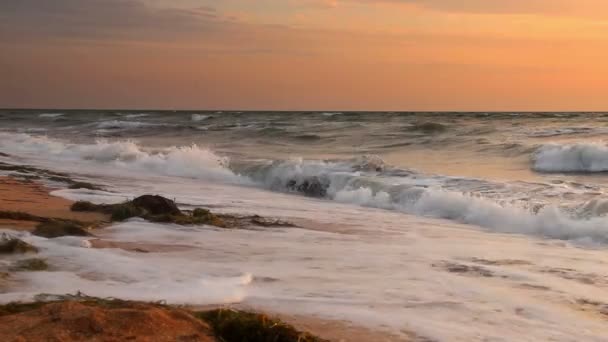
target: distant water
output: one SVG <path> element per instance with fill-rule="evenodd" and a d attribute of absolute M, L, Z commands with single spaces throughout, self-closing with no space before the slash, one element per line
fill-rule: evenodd
<path fill-rule="evenodd" d="M 449 330 L 418 317 L 416 310 L 395 307 L 395 303 L 421 303 L 437 295 L 447 302 L 456 300 L 437 284 L 432 265 L 435 257 L 484 257 L 498 253 L 502 259 L 532 259 L 539 253 L 583 258 L 578 250 L 555 249 L 554 241 L 578 247 L 603 249 L 608 243 L 608 113 L 376 113 L 348 112 L 216 112 L 0 110 L 0 151 L 12 155 L 0 161 L 25 162 L 70 172 L 106 183 L 112 192 L 59 190 L 61 196 L 100 202 L 117 201 L 146 192 L 158 192 L 177 199 L 181 206 L 211 205 L 218 210 L 285 217 L 312 224 L 301 230 L 226 233 L 208 229 L 196 230 L 132 222 L 108 230 L 115 239 L 205 246 L 201 253 L 138 256 L 132 268 L 124 261 L 132 257 L 91 250 L 63 274 L 56 274 L 55 291 L 66 290 L 64 278 L 102 294 L 190 303 L 245 301 L 297 307 L 299 311 L 326 314 L 338 311 L 337 317 L 375 323 L 397 329 L 402 319 L 427 324 L 424 333 L 441 339 L 449 335 Z M 96 254 L 125 266 L 114 270 L 89 264 Z M 447 319 L 469 317 L 453 307 L 432 312 Z M 501 300 L 476 285 L 455 282 L 456 292 L 474 285 L 486 300 Z M 435 284 L 434 292 L 424 292 L 413 272 L 424 272 L 424 281 Z M 539 312 L 520 324 L 534 327 L 541 319 L 560 321 Z M 521 238 L 544 243 L 531 252 L 522 247 Z M 107 276 L 105 283 L 78 276 L 89 271 Z M 67 247 L 50 258 L 72 258 L 75 252 Z M 476 329 L 461 332 L 475 341 L 475 331 L 493 332 L 477 324 Z M 45 281 L 29 275 L 33 291 Z M 473 317 L 490 309 L 482 306 L 470 308 Z M 132 280 L 127 287 L 112 282 L 124 277 Z M 551 334 L 537 331 L 536 339 L 551 338 Z M 568 337 L 582 337 L 575 331 L 562 331 Z M 416 296 L 407 288 L 406 283 L 421 291 Z M 152 261 L 160 265 L 158 269 L 143 267 Z M 202 294 L 202 283 L 214 291 Z M 495 321 L 512 317 L 505 313 Z M 531 277 L 525 271 L 517 277 Z M 38 241 L 46 246 L 56 242 Z"/>

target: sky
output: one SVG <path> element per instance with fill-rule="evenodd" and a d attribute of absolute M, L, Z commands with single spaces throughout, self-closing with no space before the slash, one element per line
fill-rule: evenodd
<path fill-rule="evenodd" d="M 179 109 L 460 111 L 608 111 L 608 1 L 602 0 L 0 0 L 0 108 L 101 108 Z"/>

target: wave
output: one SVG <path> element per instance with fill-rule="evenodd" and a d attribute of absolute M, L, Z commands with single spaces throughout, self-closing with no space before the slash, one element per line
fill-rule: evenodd
<path fill-rule="evenodd" d="M 149 123 L 137 121 L 127 121 L 113 120 L 111 121 L 104 121 L 97 124 L 97 128 L 102 129 L 134 129 L 150 127 L 157 126 L 163 126 L 163 124 Z"/>
<path fill-rule="evenodd" d="M 175 146 L 159 150 L 148 150 L 140 146 L 135 141 L 109 141 L 101 139 L 92 144 L 76 144 L 66 143 L 45 137 L 39 137 L 23 134 L 0 133 L 0 145 L 2 149 L 13 151 L 16 155 L 32 154 L 36 156 L 42 155 L 57 161 L 85 161 L 115 169 L 135 171 L 147 174 L 160 175 L 239 183 L 245 183 L 244 179 L 230 171 L 227 166 L 229 162 L 228 158 L 218 156 L 210 150 L 195 145 L 187 146 Z"/>
<path fill-rule="evenodd" d="M 121 170 L 136 171 L 138 176 L 148 174 L 190 178 L 211 181 L 256 186 L 275 191 L 300 193 L 309 196 L 369 207 L 399 211 L 404 213 L 452 220 L 460 223 L 476 225 L 492 232 L 525 234 L 549 238 L 585 242 L 608 243 L 607 217 L 608 205 L 604 202 L 581 203 L 584 215 L 564 211 L 548 203 L 536 206 L 530 198 L 530 192 L 537 192 L 534 187 L 524 187 L 527 196 L 522 205 L 515 201 L 502 201 L 491 196 L 503 190 L 509 196 L 519 197 L 504 183 L 494 184 L 479 180 L 427 175 L 388 166 L 378 156 L 366 156 L 345 160 L 306 160 L 300 159 L 265 161 L 240 161 L 218 156 L 209 150 L 196 145 L 167 148 L 155 151 L 146 149 L 131 141 L 112 142 L 100 140 L 92 144 L 71 144 L 43 137 L 35 137 L 25 134 L 0 133 L 0 148 L 17 155 L 25 156 L 29 153 L 62 163 L 73 161 L 93 163 L 97 170 L 104 165 L 110 170 Z M 552 151 L 558 147 L 553 146 L 542 149 Z M 608 147 L 602 147 L 601 151 L 608 154 Z M 543 185 L 554 191 L 550 185 Z"/>
<path fill-rule="evenodd" d="M 192 114 L 191 119 L 192 121 L 197 122 L 204 121 L 209 119 L 213 117 L 210 115 L 196 114 Z"/>
<path fill-rule="evenodd" d="M 586 243 L 608 243 L 608 234 L 607 223 L 608 204 L 595 200 L 583 205 L 581 216 L 566 212 L 553 205 L 536 205 L 527 201 L 522 206 L 506 201 L 501 202 L 477 193 L 442 188 L 441 182 L 435 178 L 418 174 L 413 171 L 375 168 L 377 161 L 370 163 L 368 158 L 337 162 L 327 161 L 306 161 L 299 159 L 281 162 L 277 161 L 247 169 L 241 169 L 240 173 L 247 176 L 268 189 L 302 193 L 308 196 L 320 197 L 345 203 L 397 211 L 409 214 L 450 220 L 465 224 L 475 225 L 492 232 L 503 233 L 514 233 Z"/>
<path fill-rule="evenodd" d="M 60 268 L 51 272 L 23 272 L 17 275 L 20 286 L 12 292 L 0 294 L 0 302 L 32 300 L 34 296 L 42 292 L 49 294 L 61 295 L 83 291 L 88 295 L 102 297 L 110 297 L 148 301 L 162 299 L 173 304 L 210 304 L 240 302 L 246 297 L 248 286 L 253 282 L 253 275 L 249 273 L 229 275 L 219 275 L 202 273 L 195 254 L 182 257 L 164 255 L 158 258 L 146 258 L 112 249 L 87 248 L 88 239 L 79 237 L 63 237 L 52 239 L 45 239 L 25 233 L 16 233 L 22 239 L 40 249 L 40 255 Z M 181 232 L 145 222 L 128 222 L 120 225 L 120 229 L 110 228 L 117 231 L 116 235 L 125 237 L 140 236 L 157 242 L 171 239 L 173 243 L 183 243 L 192 237 L 191 232 Z"/>
<path fill-rule="evenodd" d="M 143 113 L 137 113 L 135 114 L 129 114 L 125 115 L 125 118 L 130 118 L 128 119 L 137 118 L 146 117 L 150 115 L 151 114 Z"/>
<path fill-rule="evenodd" d="M 608 171 L 608 145 L 601 143 L 581 143 L 577 144 L 569 144 L 565 145 L 559 144 L 549 144 L 541 146 L 532 156 L 532 167 L 535 171 L 544 172 L 604 172 Z"/>
<path fill-rule="evenodd" d="M 38 117 L 43 118 L 55 118 L 60 117 L 64 115 L 63 113 L 43 113 L 38 115 L 40 116 Z"/>
<path fill-rule="evenodd" d="M 533 137 L 550 137 L 564 135 L 586 134 L 593 133 L 605 133 L 605 130 L 599 130 L 595 128 L 585 127 L 572 127 L 568 128 L 560 128 L 540 130 L 534 131 L 528 134 L 528 136 Z"/>

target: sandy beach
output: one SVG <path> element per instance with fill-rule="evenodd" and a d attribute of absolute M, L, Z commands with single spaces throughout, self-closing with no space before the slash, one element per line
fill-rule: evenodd
<path fill-rule="evenodd" d="M 22 180 L 0 175 L 0 211 L 21 212 L 45 218 L 76 220 L 86 222 L 97 227 L 92 233 L 103 235 L 103 229 L 110 224 L 109 216 L 101 213 L 77 212 L 70 210 L 73 201 L 50 195 L 52 190 L 39 182 Z M 417 341 L 415 334 L 411 333 L 412 339 L 396 336 L 385 332 L 375 331 L 349 322 L 323 319 L 311 316 L 282 314 L 274 312 L 265 312 L 272 317 L 276 317 L 299 330 L 304 331 L 331 341 L 355 342 L 384 341 Z M 160 253 L 183 250 L 186 246 L 137 243 L 105 240 L 93 237 L 89 240 L 92 248 L 117 248 L 132 252 L 149 253 Z M 39 222 L 35 221 L 0 219 L 0 228 L 16 231 L 33 231 Z M 254 312 L 260 312 L 257 308 L 246 305 L 236 303 L 229 305 L 214 305 L 202 307 L 185 305 L 185 307 L 195 310 L 208 310 L 221 308 Z M 46 324 L 44 319 L 36 318 L 33 323 L 26 320 L 24 324 L 35 324 L 29 328 L 34 329 L 35 325 L 39 323 L 41 329 L 52 329 L 52 325 Z M 141 305 L 141 317 L 149 315 L 150 308 Z M 27 335 L 25 341 L 34 340 L 42 335 Z M 0 334 L 3 334 L 1 326 L 8 323 L 0 317 Z M 61 310 L 74 310 L 74 305 L 66 305 Z M 71 328 L 62 326 L 60 330 L 67 334 Z M 156 341 L 142 335 L 143 340 Z M 13 320 L 12 327 L 21 326 Z M 136 307 L 128 309 L 134 311 L 140 310 Z M 82 289 L 85 294 L 87 289 Z M 9 335 L 14 337 L 20 335 Z"/>

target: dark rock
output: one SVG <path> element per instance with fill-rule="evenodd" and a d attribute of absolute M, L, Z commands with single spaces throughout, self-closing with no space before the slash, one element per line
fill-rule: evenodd
<path fill-rule="evenodd" d="M 79 189 L 98 190 L 102 190 L 104 189 L 96 185 L 86 182 L 82 182 L 76 181 L 78 182 L 73 182 L 69 185 L 69 189 Z"/>
<path fill-rule="evenodd" d="M 140 217 L 152 222 L 173 223 L 182 225 L 205 224 L 221 227 L 227 227 L 227 225 L 221 217 L 212 213 L 208 210 L 200 208 L 195 209 L 191 214 L 180 211 L 174 201 L 157 195 L 143 195 L 131 201 L 111 205 L 105 204 L 99 205 L 84 201 L 80 201 L 72 204 L 71 211 L 97 212 L 111 214 L 112 221 L 123 221 L 135 217 Z"/>
<path fill-rule="evenodd" d="M 136 207 L 142 208 L 150 214 L 155 215 L 160 215 L 164 214 L 175 215 L 181 214 L 181 212 L 177 206 L 174 201 L 161 196 L 155 195 L 144 195 L 134 199 L 132 202 Z"/>
<path fill-rule="evenodd" d="M 50 221 L 39 224 L 36 228 L 32 234 L 34 235 L 41 236 L 47 238 L 54 238 L 64 236 L 92 236 L 80 223 L 71 221 L 51 220 Z"/>
<path fill-rule="evenodd" d="M 81 212 L 106 212 L 104 208 L 102 206 L 94 204 L 90 202 L 86 201 L 77 201 L 71 205 L 71 209 L 72 211 Z"/>
<path fill-rule="evenodd" d="M 222 341 L 249 341 L 253 342 L 270 341 L 295 342 L 329 342 L 329 341 L 305 332 L 299 331 L 294 327 L 279 320 L 263 314 L 227 309 L 217 309 L 209 311 L 195 313 L 195 316 L 207 322 L 212 327 L 215 334 Z"/>
<path fill-rule="evenodd" d="M 320 178 L 315 176 L 305 180 L 299 183 L 295 180 L 290 180 L 286 185 L 288 189 L 302 193 L 307 196 L 314 197 L 326 197 L 327 193 L 328 184 L 320 179 Z"/>
<path fill-rule="evenodd" d="M 19 260 L 12 269 L 14 271 L 42 271 L 47 270 L 49 266 L 44 259 L 36 258 L 31 259 Z"/>
<path fill-rule="evenodd" d="M 251 217 L 250 222 L 255 225 L 265 227 L 295 227 L 295 225 L 289 222 L 284 221 L 277 219 L 270 219 L 262 217 L 258 215 L 255 215 Z"/>
<path fill-rule="evenodd" d="M 126 202 L 121 204 L 117 204 L 110 207 L 111 209 L 111 221 L 123 221 L 133 217 L 143 216 L 144 212 L 143 210 L 133 204 L 133 202 Z"/>
<path fill-rule="evenodd" d="M 29 244 L 19 239 L 4 233 L 0 238 L 0 254 L 14 254 L 21 253 L 19 254 L 28 253 L 36 253 L 39 251 L 36 247 Z"/>
<path fill-rule="evenodd" d="M 48 221 L 48 219 L 43 217 L 38 216 L 23 212 L 7 211 L 0 211 L 0 219 L 16 220 L 21 221 L 32 221 L 41 222 Z"/>

